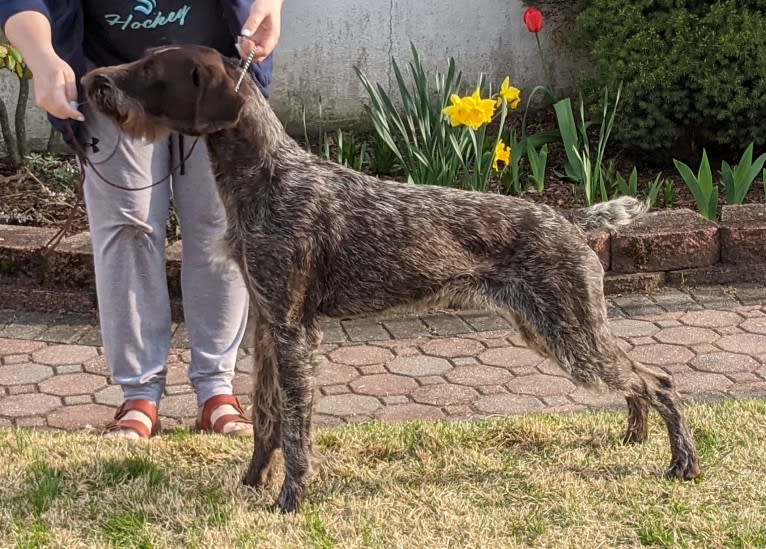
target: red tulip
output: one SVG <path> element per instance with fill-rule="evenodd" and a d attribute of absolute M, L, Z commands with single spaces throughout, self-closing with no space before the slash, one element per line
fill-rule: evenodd
<path fill-rule="evenodd" d="M 530 32 L 534 33 L 538 33 L 543 28 L 544 24 L 544 17 L 541 11 L 534 7 L 530 7 L 525 10 L 523 18 L 525 24 Z"/>

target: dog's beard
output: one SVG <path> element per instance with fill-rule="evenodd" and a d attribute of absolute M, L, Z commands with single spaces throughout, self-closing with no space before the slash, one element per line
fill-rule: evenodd
<path fill-rule="evenodd" d="M 171 133 L 171 129 L 162 124 L 157 118 L 145 112 L 140 102 L 128 96 L 118 89 L 114 88 L 98 89 L 89 93 L 90 103 L 115 123 L 121 131 L 132 138 L 152 142 Z"/>

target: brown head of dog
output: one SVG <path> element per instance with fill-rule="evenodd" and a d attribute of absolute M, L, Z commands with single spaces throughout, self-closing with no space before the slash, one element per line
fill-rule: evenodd
<path fill-rule="evenodd" d="M 96 108 L 114 120 L 122 130 L 129 135 L 152 140 L 161 136 L 163 129 L 191 135 L 209 134 L 236 125 L 245 99 L 235 91 L 235 84 L 241 71 L 234 62 L 226 59 L 213 49 L 197 46 L 166 46 L 149 49 L 144 57 L 132 63 L 95 69 L 84 76 L 82 82 L 89 101 Z"/>

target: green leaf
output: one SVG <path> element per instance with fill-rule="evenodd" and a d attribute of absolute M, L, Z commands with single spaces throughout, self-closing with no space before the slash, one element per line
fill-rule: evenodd
<path fill-rule="evenodd" d="M 566 176 L 576 182 L 582 182 L 583 178 L 583 174 L 582 163 L 576 152 L 579 143 L 575 121 L 570 98 L 566 98 L 554 104 L 554 110 L 556 114 L 559 130 L 566 156 L 565 170 Z"/>
<path fill-rule="evenodd" d="M 674 163 L 681 176 L 694 196 L 699 212 L 709 219 L 715 220 L 717 212 L 718 189 L 713 182 L 712 173 L 706 152 L 703 148 L 703 157 L 696 177 L 689 167 L 684 163 L 674 159 Z"/>

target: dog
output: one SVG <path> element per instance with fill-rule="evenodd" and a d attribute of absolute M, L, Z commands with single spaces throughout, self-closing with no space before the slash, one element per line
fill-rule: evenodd
<path fill-rule="evenodd" d="M 267 480 L 277 448 L 282 448 L 286 474 L 276 504 L 282 512 L 294 512 L 305 494 L 314 456 L 311 439 L 312 389 L 311 354 L 322 338 L 317 322 L 320 316 L 338 317 L 410 305 L 418 307 L 436 305 L 481 307 L 507 311 L 529 347 L 554 361 L 578 383 L 624 392 L 629 413 L 625 443 L 645 441 L 649 406 L 657 410 L 667 425 L 672 459 L 666 476 L 687 480 L 700 474 L 698 455 L 671 378 L 633 361 L 619 346 L 608 325 L 600 260 L 587 244 L 583 230 L 627 224 L 645 213 L 647 204 L 627 197 L 579 210 L 561 211 L 517 198 L 431 186 L 382 181 L 319 158 L 302 149 L 287 133 L 254 83 L 247 80 L 238 92 L 234 87 L 241 73 L 238 63 L 202 46 L 169 46 L 149 50 L 144 57 L 132 63 L 93 70 L 82 79 L 88 100 L 132 136 L 153 139 L 171 131 L 204 138 L 227 215 L 225 248 L 241 270 L 248 287 L 255 319 L 254 453 L 243 483 L 257 488 Z"/>

